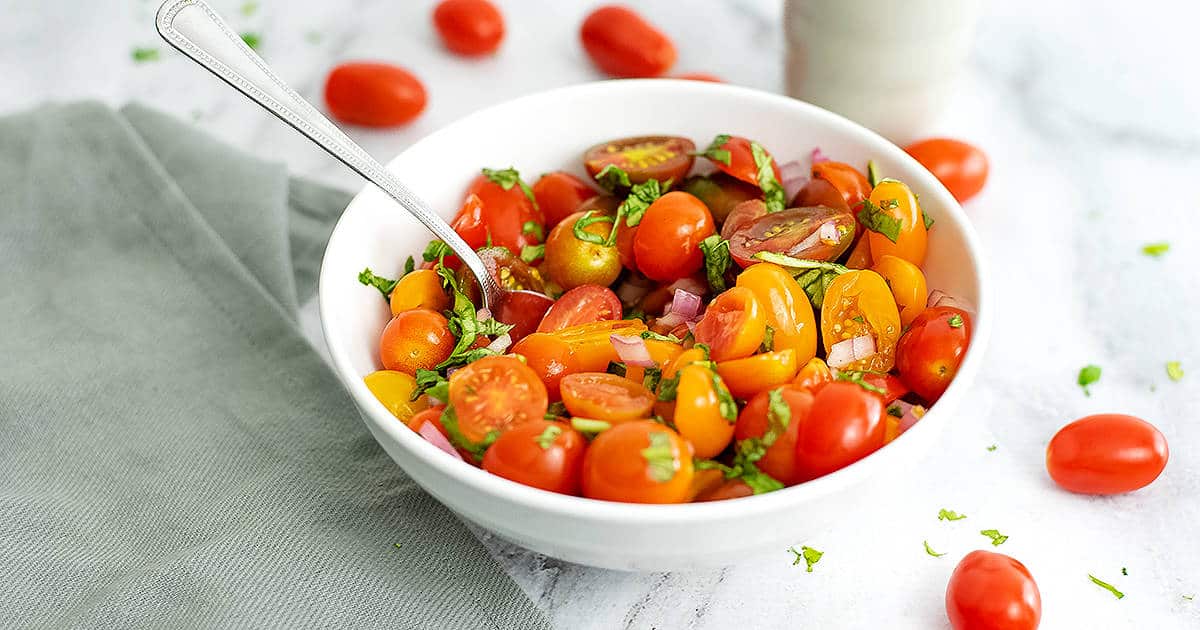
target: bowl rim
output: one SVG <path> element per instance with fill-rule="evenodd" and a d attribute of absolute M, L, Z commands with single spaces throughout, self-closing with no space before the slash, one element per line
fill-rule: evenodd
<path fill-rule="evenodd" d="M 318 298 L 322 332 L 336 373 L 366 421 L 384 433 L 420 463 L 480 493 L 496 497 L 525 509 L 598 521 L 663 525 L 736 519 L 792 508 L 868 479 L 884 460 L 899 457 L 906 444 L 915 449 L 918 440 L 897 440 L 845 468 L 804 483 L 763 494 L 720 501 L 673 504 L 646 504 L 615 502 L 554 493 L 515 482 L 451 458 L 398 421 L 373 395 L 351 365 L 348 352 L 332 333 L 333 307 L 326 297 L 325 286 L 345 279 L 332 277 L 330 256 L 344 237 L 343 223 L 374 185 L 367 183 L 352 199 L 336 223 L 324 251 L 318 285 Z M 406 154 L 438 142 L 453 129 L 481 118 L 495 116 L 497 111 L 523 108 L 534 102 L 559 99 L 594 92 L 597 98 L 628 92 L 666 92 L 701 98 L 714 94 L 737 97 L 777 107 L 790 108 L 841 135 L 848 135 L 869 146 L 872 153 L 906 165 L 915 175 L 907 178 L 947 211 L 952 221 L 960 227 L 978 287 L 978 299 L 973 316 L 973 338 L 957 375 L 939 401 L 949 404 L 933 405 L 921 421 L 905 433 L 914 435 L 941 430 L 980 367 L 991 331 L 991 287 L 980 240 L 962 207 L 939 180 L 899 147 L 872 130 L 815 105 L 778 94 L 741 86 L 674 79 L 626 79 L 588 82 L 549 89 L 494 104 L 461 117 L 418 140 L 386 163 L 389 170 Z"/>

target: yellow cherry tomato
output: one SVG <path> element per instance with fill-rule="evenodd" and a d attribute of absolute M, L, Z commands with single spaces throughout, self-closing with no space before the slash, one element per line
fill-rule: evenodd
<path fill-rule="evenodd" d="M 767 322 L 765 313 L 753 291 L 743 287 L 733 287 L 720 294 L 709 306 L 693 331 L 696 342 L 706 344 L 710 349 L 712 359 L 716 361 L 745 357 L 755 353 L 763 341 Z"/>
<path fill-rule="evenodd" d="M 721 362 L 717 366 L 718 373 L 734 397 L 739 399 L 748 400 L 758 393 L 789 382 L 796 377 L 798 366 L 796 350 L 790 348 L 777 351 L 763 353 L 744 358 Z"/>
<path fill-rule="evenodd" d="M 407 373 L 390 370 L 379 370 L 364 377 L 364 383 L 380 402 L 399 420 L 406 421 L 415 414 L 429 407 L 428 396 L 422 395 L 415 400 L 410 399 L 417 386 L 415 378 Z"/>
<path fill-rule="evenodd" d="M 782 267 L 768 263 L 757 263 L 740 273 L 736 281 L 736 286 L 748 289 L 753 293 L 763 308 L 767 325 L 773 329 L 773 350 L 795 349 L 797 364 L 803 364 L 815 356 L 817 345 L 817 328 L 811 302 L 798 282 Z"/>
<path fill-rule="evenodd" d="M 899 224 L 894 242 L 889 236 L 877 231 L 868 231 L 869 245 L 872 258 L 877 259 L 887 255 L 893 255 L 920 266 L 925 259 L 927 244 L 927 232 L 919 205 L 912 191 L 903 183 L 893 180 L 886 180 L 878 184 L 871 193 L 870 201 L 878 212 Z"/>
<path fill-rule="evenodd" d="M 683 347 L 676 343 L 661 340 L 647 339 L 645 344 L 653 361 L 661 368 L 665 366 L 684 351 Z M 627 365 L 625 377 L 638 383 L 642 383 L 645 375 L 645 368 L 639 366 Z"/>
<path fill-rule="evenodd" d="M 680 370 L 675 405 L 674 422 L 679 433 L 692 444 L 696 457 L 711 458 L 723 451 L 733 437 L 736 420 L 736 405 L 731 413 L 735 417 L 731 420 L 722 416 L 720 399 L 717 389 L 720 377 L 703 365 L 687 365 Z"/>
<path fill-rule="evenodd" d="M 393 316 L 405 311 L 420 308 L 428 309 L 437 312 L 441 312 L 450 308 L 450 301 L 442 286 L 441 278 L 435 271 L 426 269 L 412 271 L 399 280 L 393 289 L 390 299 L 390 306 Z"/>
<path fill-rule="evenodd" d="M 888 372 L 895 364 L 895 349 L 902 330 L 899 313 L 895 300 L 882 276 L 871 270 L 855 270 L 838 275 L 826 290 L 822 306 L 822 318 L 821 327 L 824 348 L 827 354 L 835 343 L 865 335 L 873 337 L 876 348 L 875 354 L 840 367 L 840 369 Z"/>
<path fill-rule="evenodd" d="M 872 270 L 880 274 L 888 284 L 900 310 L 901 323 L 906 328 L 925 308 L 928 296 L 926 280 L 920 268 L 908 261 L 891 255 L 883 256 L 873 264 Z"/>
<path fill-rule="evenodd" d="M 604 372 L 610 362 L 620 361 L 616 351 L 611 342 L 610 335 L 637 336 L 647 330 L 645 323 L 640 320 L 609 320 L 572 326 L 549 333 L 567 343 L 578 362 L 578 366 L 581 371 L 596 372 Z"/>
<path fill-rule="evenodd" d="M 833 381 L 832 372 L 824 360 L 820 358 L 813 358 L 800 369 L 795 379 L 793 380 L 793 384 L 807 390 L 811 393 L 815 394 L 817 390 L 824 385 Z"/>

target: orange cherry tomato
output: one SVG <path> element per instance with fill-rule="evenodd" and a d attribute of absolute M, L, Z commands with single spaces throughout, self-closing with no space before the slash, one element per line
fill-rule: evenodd
<path fill-rule="evenodd" d="M 685 277 L 702 268 L 704 261 L 703 254 L 699 246 L 701 241 L 715 233 L 714 221 L 707 207 L 699 199 L 685 192 L 674 191 L 660 197 L 646 209 L 634 237 L 634 251 L 637 267 L 649 278 L 663 282 L 669 282 Z"/>
<path fill-rule="evenodd" d="M 895 366 L 905 384 L 927 401 L 934 402 L 939 398 L 954 378 L 969 345 L 971 336 L 971 318 L 967 312 L 951 307 L 933 307 L 924 310 L 913 321 L 897 345 L 897 357 Z"/>
<path fill-rule="evenodd" d="M 325 99 L 331 114 L 341 122 L 370 127 L 391 127 L 404 124 L 416 118 L 426 106 L 426 92 L 420 80 L 403 68 L 385 63 L 354 62 L 338 65 L 330 73 L 325 84 Z"/>
<path fill-rule="evenodd" d="M 678 74 L 674 78 L 685 80 L 689 80 L 705 82 L 724 83 L 722 79 L 712 74 L 700 72 Z"/>
<path fill-rule="evenodd" d="M 1057 432 L 1047 447 L 1046 464 L 1049 474 L 1058 485 L 1068 491 L 1085 494 L 1105 495 L 1132 492 L 1148 485 L 1156 479 L 1165 468 L 1169 457 L 1168 445 L 1164 436 L 1151 424 L 1133 416 L 1118 414 L 1099 414 L 1085 417 L 1067 425 Z"/>
<path fill-rule="evenodd" d="M 725 135 L 722 143 L 715 147 L 710 145 L 704 154 L 720 170 L 735 178 L 758 187 L 758 168 L 754 160 L 751 144 L 751 140 L 739 136 Z M 777 182 L 782 182 L 781 172 L 776 161 L 764 147 L 764 151 L 770 159 L 771 165 Z M 726 153 L 713 154 L 712 149 Z M 714 144 L 723 137 L 719 136 L 714 139 Z"/>
<path fill-rule="evenodd" d="M 666 73 L 675 62 L 677 54 L 671 39 L 645 20 L 637 13 L 629 8 L 618 6 L 605 6 L 591 12 L 582 24 L 580 35 L 583 46 L 595 65 L 607 74 L 617 77 L 637 78 L 656 77 Z"/>
<path fill-rule="evenodd" d="M 708 458 L 713 457 L 723 451 L 733 437 L 737 411 L 736 404 L 731 398 L 727 398 L 724 408 L 729 417 L 723 416 L 721 399 L 718 388 L 725 387 L 719 376 L 707 367 L 696 364 L 684 366 L 680 371 L 675 404 L 674 421 L 678 432 L 691 443 L 697 457 Z"/>
<path fill-rule="evenodd" d="M 446 432 L 440 420 L 445 405 L 436 405 L 424 409 L 409 417 L 404 423 L 415 432 L 419 432 L 422 425 L 427 422 L 432 423 L 444 436 Z"/>
<path fill-rule="evenodd" d="M 572 288 L 558 299 L 545 315 L 538 328 L 538 332 L 551 332 L 576 325 L 600 321 L 621 319 L 622 313 L 622 304 L 613 291 L 606 286 L 588 284 Z"/>
<path fill-rule="evenodd" d="M 833 381 L 833 377 L 830 369 L 823 359 L 819 358 L 813 358 L 800 368 L 793 384 L 810 392 L 815 393 L 825 384 Z"/>
<path fill-rule="evenodd" d="M 550 400 L 557 400 L 561 398 L 559 385 L 563 377 L 581 371 L 579 362 L 569 344 L 558 337 L 543 333 L 534 333 L 523 338 L 512 347 L 511 353 L 525 357 L 526 363 L 538 376 L 545 386 Z"/>
<path fill-rule="evenodd" d="M 503 39 L 505 31 L 503 17 L 499 10 L 488 0 L 442 0 L 435 9 L 433 16 L 435 26 L 443 42 L 448 49 L 461 55 L 470 56 L 486 55 L 495 52 Z"/>
<path fill-rule="evenodd" d="M 540 244 L 542 240 L 538 235 L 543 229 L 544 219 L 534 200 L 524 190 L 515 171 L 508 169 L 501 171 L 487 171 L 476 177 L 468 188 L 466 198 L 475 195 L 479 198 L 481 205 L 477 221 L 472 224 L 469 238 L 459 227 L 457 218 L 453 226 L 473 248 L 485 247 L 489 241 L 495 246 L 506 247 L 513 256 L 520 256 L 524 247 Z M 531 223 L 538 227 L 535 231 L 526 227 Z"/>
<path fill-rule="evenodd" d="M 1041 599 L 1039 590 L 1031 574 L 1021 562 L 1003 554 L 978 550 L 966 555 L 955 568 L 947 587 L 945 598 L 946 611 L 953 630 L 1037 630 L 1041 618 Z"/>
<path fill-rule="evenodd" d="M 710 305 L 694 330 L 695 342 L 706 344 L 710 349 L 713 361 L 724 361 L 753 355 L 763 341 L 767 324 L 765 312 L 752 290 L 736 285 L 721 294 Z"/>
<path fill-rule="evenodd" d="M 891 290 L 900 311 L 901 323 L 906 328 L 925 308 L 928 296 L 926 280 L 920 268 L 908 261 L 891 255 L 884 255 L 875 261 L 871 269 L 882 276 Z"/>
<path fill-rule="evenodd" d="M 870 201 L 878 211 L 900 224 L 895 242 L 887 235 L 874 231 L 868 231 L 866 236 L 870 241 L 870 249 L 873 259 L 879 259 L 887 255 L 893 255 L 908 261 L 919 267 L 924 263 L 927 245 L 927 231 L 918 201 L 909 188 L 901 182 L 892 180 L 880 182 L 870 194 Z"/>
<path fill-rule="evenodd" d="M 739 399 L 746 400 L 761 392 L 789 382 L 795 378 L 799 367 L 796 357 L 796 351 L 792 349 L 784 349 L 779 351 L 767 352 L 740 359 L 731 360 L 718 363 L 717 371 L 734 397 Z"/>
<path fill-rule="evenodd" d="M 759 393 L 750 400 L 740 414 L 736 424 L 735 436 L 739 443 L 751 439 L 762 439 L 769 429 L 773 429 L 776 438 L 769 444 L 765 444 L 764 455 L 755 463 L 761 470 L 785 485 L 794 485 L 806 480 L 797 457 L 796 443 L 800 428 L 812 409 L 813 397 L 810 392 L 793 385 L 779 387 L 780 395 L 790 411 L 790 418 L 786 427 L 771 426 L 771 419 L 768 414 L 770 399 L 770 390 Z"/>
<path fill-rule="evenodd" d="M 870 240 L 865 234 L 860 236 L 852 248 L 851 252 L 844 264 L 851 269 L 869 269 L 872 265 L 872 257 L 870 249 Z"/>
<path fill-rule="evenodd" d="M 890 371 L 895 362 L 896 346 L 902 329 L 898 310 L 891 292 L 883 278 L 872 270 L 849 271 L 837 276 L 826 289 L 821 311 L 822 315 L 821 328 L 824 347 L 827 354 L 835 343 L 868 334 L 875 339 L 876 354 L 840 367 L 840 369 L 885 372 Z"/>
<path fill-rule="evenodd" d="M 537 373 L 513 356 L 490 356 L 472 362 L 452 373 L 449 379 L 449 406 L 443 417 L 443 423 L 452 442 L 457 446 L 473 453 L 477 460 L 482 459 L 482 449 L 508 429 L 529 421 L 542 419 L 548 407 L 547 391 Z"/>
<path fill-rule="evenodd" d="M 802 481 L 814 479 L 848 466 L 883 446 L 885 437 L 884 406 L 880 397 L 851 382 L 836 381 L 823 386 L 814 397 L 811 409 L 807 417 L 800 425 L 796 438 L 797 471 Z"/>
<path fill-rule="evenodd" d="M 689 348 L 678 354 L 669 364 L 665 364 L 662 369 L 662 380 L 668 380 L 673 379 L 678 372 L 688 365 L 698 362 L 702 362 L 706 360 L 706 356 L 703 350 L 699 348 Z"/>
<path fill-rule="evenodd" d="M 563 494 L 579 495 L 583 464 L 587 443 L 583 435 L 565 423 L 536 419 L 514 427 L 500 435 L 483 456 L 482 468 L 491 473 L 529 486 Z"/>
<path fill-rule="evenodd" d="M 846 205 L 851 209 L 855 209 L 871 192 L 871 187 L 867 178 L 855 168 L 845 163 L 830 161 L 816 163 L 812 167 L 812 178 L 817 179 L 822 179 L 833 185 L 841 195 Z"/>
<path fill-rule="evenodd" d="M 390 308 L 393 316 L 405 311 L 419 308 L 440 312 L 450 308 L 450 301 L 442 286 L 442 278 L 436 271 L 425 269 L 419 269 L 407 274 L 399 280 L 393 289 L 390 298 Z"/>
<path fill-rule="evenodd" d="M 904 149 L 940 180 L 959 202 L 964 202 L 976 195 L 983 187 L 988 177 L 989 167 L 987 158 L 983 151 L 972 145 L 956 140 L 944 138 L 933 138 L 912 143 Z"/>
<path fill-rule="evenodd" d="M 402 312 L 394 317 L 385 327 L 380 340 L 380 358 L 384 368 L 415 375 L 417 369 L 432 369 L 450 355 L 456 342 L 455 337 L 449 330 L 446 318 L 438 313 L 424 309 L 415 309 Z"/>
<path fill-rule="evenodd" d="M 429 406 L 429 397 L 422 395 L 413 401 L 412 396 L 417 387 L 415 378 L 408 373 L 388 370 L 379 370 L 364 377 L 364 383 L 380 402 L 399 420 L 406 421 L 411 417 Z"/>
<path fill-rule="evenodd" d="M 616 375 L 599 372 L 585 372 L 565 376 L 559 384 L 565 406 L 573 416 L 599 420 L 615 423 L 648 418 L 655 401 L 655 396 L 642 385 Z"/>
<path fill-rule="evenodd" d="M 660 369 L 664 369 L 684 351 L 683 347 L 679 344 L 668 341 L 649 339 L 644 341 L 652 360 Z M 626 378 L 637 383 L 644 383 L 645 368 L 633 365 L 626 365 Z"/>
<path fill-rule="evenodd" d="M 556 171 L 542 175 L 533 185 L 532 189 L 538 205 L 544 216 L 547 226 L 555 226 L 566 217 L 574 213 L 583 202 L 600 194 L 595 189 L 574 175 L 563 171 Z"/>
<path fill-rule="evenodd" d="M 778 350 L 795 349 L 797 364 L 804 364 L 815 356 L 817 345 L 817 328 L 811 302 L 798 282 L 782 267 L 768 263 L 757 263 L 738 274 L 735 286 L 746 288 L 753 292 L 764 312 L 766 323 L 773 330 L 773 349 Z"/>
<path fill-rule="evenodd" d="M 575 355 L 581 371 L 594 372 L 604 372 L 609 364 L 620 360 L 611 342 L 611 335 L 638 336 L 647 329 L 645 323 L 640 320 L 624 320 L 602 321 L 572 326 L 550 333 L 568 344 Z"/>
<path fill-rule="evenodd" d="M 679 503 L 687 501 L 694 473 L 693 456 L 689 443 L 667 426 L 651 421 L 634 421 L 620 424 L 600 433 L 589 446 L 584 460 L 583 495 L 595 499 L 639 503 Z"/>

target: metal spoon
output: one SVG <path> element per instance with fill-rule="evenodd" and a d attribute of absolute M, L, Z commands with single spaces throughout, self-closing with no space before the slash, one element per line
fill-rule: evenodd
<path fill-rule="evenodd" d="M 478 255 L 446 222 L 433 212 L 429 205 L 406 187 L 390 172 L 285 83 L 221 18 L 204 0 L 166 0 L 157 12 L 156 23 L 160 35 L 171 45 L 295 129 L 387 194 L 453 250 L 466 266 L 479 284 L 484 306 L 500 317 L 507 292 L 499 286 Z"/>

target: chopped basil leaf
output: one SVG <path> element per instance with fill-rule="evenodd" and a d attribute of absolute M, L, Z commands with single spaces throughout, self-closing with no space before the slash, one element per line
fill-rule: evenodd
<path fill-rule="evenodd" d="M 789 547 L 788 551 L 795 555 L 793 566 L 797 565 L 803 560 L 806 564 L 806 572 L 812 573 L 814 565 L 819 562 L 823 555 L 823 552 L 817 550 L 806 546 L 802 546 L 801 550 L 797 551 L 794 547 Z"/>
<path fill-rule="evenodd" d="M 537 205 L 536 199 L 531 189 L 521 178 L 518 171 L 510 166 L 509 168 L 501 170 L 491 169 L 486 168 L 482 169 L 483 175 L 506 191 L 510 190 L 514 185 L 519 186 L 524 194 L 534 206 L 536 209 Z"/>
<path fill-rule="evenodd" d="M 995 452 L 998 448 L 997 444 L 992 444 L 988 446 L 986 450 L 990 452 Z"/>
<path fill-rule="evenodd" d="M 952 510 L 943 509 L 939 509 L 938 520 L 955 521 L 967 518 L 966 514 L 960 514 Z"/>
<path fill-rule="evenodd" d="M 721 134 L 716 136 L 707 148 L 702 152 L 695 154 L 705 157 L 714 162 L 720 163 L 730 167 L 731 163 L 731 151 L 722 148 L 732 137 L 727 134 Z"/>
<path fill-rule="evenodd" d="M 1124 599 L 1125 594 L 1112 585 L 1103 581 L 1088 573 L 1088 576 L 1093 583 L 1110 592 L 1115 597 L 1118 599 Z"/>
<path fill-rule="evenodd" d="M 934 225 L 934 221 L 922 208 L 921 212 L 924 225 L 927 231 Z"/>
<path fill-rule="evenodd" d="M 885 389 L 868 382 L 864 379 L 868 372 L 852 370 L 839 370 L 836 375 L 836 380 L 855 383 L 864 389 L 882 396 L 886 396 L 887 392 Z"/>
<path fill-rule="evenodd" d="M 826 289 L 838 275 L 850 271 L 846 266 L 835 263 L 795 258 L 771 252 L 759 252 L 754 255 L 755 259 L 776 264 L 788 268 L 805 292 L 815 310 L 819 310 L 822 305 Z"/>
<path fill-rule="evenodd" d="M 523 224 L 522 230 L 522 234 L 527 235 L 532 235 L 536 240 L 540 241 L 544 240 L 544 235 L 543 226 L 539 223 L 535 221 L 528 221 Z"/>
<path fill-rule="evenodd" d="M 422 255 L 422 259 L 426 262 L 437 262 L 441 263 L 444 257 L 452 254 L 452 250 L 444 241 L 434 239 L 430 241 Z"/>
<path fill-rule="evenodd" d="M 1142 252 L 1147 255 L 1153 257 L 1159 257 L 1168 252 L 1170 245 L 1168 242 L 1158 242 L 1144 245 L 1142 248 Z"/>
<path fill-rule="evenodd" d="M 410 397 L 410 401 L 414 401 L 422 395 L 427 394 L 431 397 L 443 402 L 448 401 L 448 389 L 449 385 L 448 380 L 437 371 L 424 369 L 417 369 L 415 375 L 416 387 Z"/>
<path fill-rule="evenodd" d="M 768 391 L 767 426 L 761 438 L 762 443 L 764 447 L 770 447 L 779 437 L 785 433 L 792 419 L 791 409 L 789 404 L 784 400 L 782 388 L 776 388 Z"/>
<path fill-rule="evenodd" d="M 1090 392 L 1088 386 L 1098 381 L 1101 375 L 1101 367 L 1094 365 L 1087 365 L 1080 370 L 1077 380 L 1078 385 L 1082 387 L 1085 394 L 1090 396 Z"/>
<path fill-rule="evenodd" d="M 981 530 L 980 534 L 991 539 L 991 544 L 994 546 L 998 546 L 1004 543 L 1008 538 L 1008 536 L 1001 534 L 998 530 L 992 529 L 988 529 L 986 530 Z"/>
<path fill-rule="evenodd" d="M 598 234 L 594 234 L 585 230 L 585 228 L 593 224 L 603 222 L 613 223 L 615 218 L 605 215 L 597 215 L 595 211 L 589 210 L 581 217 L 576 221 L 573 227 L 573 233 L 576 239 L 590 243 L 602 245 L 606 245 L 606 238 Z M 610 231 L 610 236 L 615 230 L 615 225 Z"/>
<path fill-rule="evenodd" d="M 648 330 L 640 332 L 640 337 L 645 340 L 652 340 L 670 342 L 679 344 L 682 341 L 672 335 L 664 335 Z"/>
<path fill-rule="evenodd" d="M 736 402 L 718 374 L 715 370 L 710 370 L 713 387 L 719 402 L 719 411 L 724 419 L 731 424 L 737 423 L 738 410 Z"/>
<path fill-rule="evenodd" d="M 1166 372 L 1171 381 L 1178 382 L 1183 378 L 1184 372 L 1179 361 L 1170 361 L 1166 363 Z"/>
<path fill-rule="evenodd" d="M 435 367 L 439 370 L 456 365 L 464 365 L 486 356 L 491 356 L 499 353 L 486 347 L 476 348 L 475 343 L 480 335 L 491 336 L 503 335 L 512 329 L 511 325 L 504 324 L 495 319 L 491 319 L 481 322 L 477 320 L 475 306 L 458 285 L 453 272 L 443 266 L 438 268 L 438 273 L 442 275 L 444 284 L 450 291 L 452 298 L 452 307 L 448 315 L 448 329 L 457 337 L 457 342 L 450 355 Z"/>
<path fill-rule="evenodd" d="M 141 63 L 160 60 L 160 50 L 156 48 L 140 47 L 132 49 L 131 56 L 132 60 L 137 63 Z"/>
<path fill-rule="evenodd" d="M 783 489 L 784 485 L 780 482 L 761 470 L 755 465 L 751 463 L 743 463 L 738 478 L 748 485 L 756 495 Z"/>
<path fill-rule="evenodd" d="M 244 32 L 239 35 L 244 42 L 250 49 L 257 50 L 261 43 L 261 37 L 259 34 L 251 32 Z"/>
<path fill-rule="evenodd" d="M 947 555 L 946 553 L 939 553 L 933 550 L 930 545 L 927 541 L 923 541 L 925 550 L 927 554 L 933 557 L 941 557 Z"/>
<path fill-rule="evenodd" d="M 601 171 L 596 174 L 594 178 L 601 187 L 611 193 L 616 191 L 631 188 L 631 183 L 627 172 L 614 164 L 607 164 Z"/>
<path fill-rule="evenodd" d="M 604 421 L 578 417 L 573 417 L 570 421 L 572 428 L 582 433 L 597 434 L 611 428 L 611 424 Z"/>
<path fill-rule="evenodd" d="M 883 211 L 887 206 L 886 202 L 883 208 L 874 204 L 868 199 L 864 199 L 861 204 L 861 208 L 857 214 L 858 221 L 867 229 L 882 234 L 892 242 L 896 243 L 902 227 L 902 221 Z"/>
<path fill-rule="evenodd" d="M 619 362 L 615 362 L 609 361 L 606 372 L 617 376 L 624 377 L 627 372 L 626 364 Z"/>
<path fill-rule="evenodd" d="M 751 142 L 750 147 L 757 170 L 757 182 L 763 193 L 767 212 L 771 213 L 785 210 L 787 202 L 786 194 L 781 184 L 775 177 L 772 158 L 761 145 L 756 142 Z"/>
<path fill-rule="evenodd" d="M 948 319 L 948 323 L 951 328 L 960 328 L 964 325 L 964 321 L 960 314 L 955 313 Z"/>
<path fill-rule="evenodd" d="M 901 407 L 898 405 L 892 405 L 887 408 L 887 413 L 891 416 L 898 418 L 903 418 L 903 413 Z"/>
<path fill-rule="evenodd" d="M 565 406 L 561 401 L 556 401 L 549 404 L 547 411 L 544 415 L 544 418 L 548 420 L 556 420 L 560 418 L 568 417 L 570 415 Z"/>
<path fill-rule="evenodd" d="M 618 206 L 613 228 L 604 244 L 612 247 L 616 242 L 618 231 L 622 226 L 633 227 L 638 226 L 648 207 L 661 196 L 670 185 L 670 180 L 664 185 L 657 180 L 651 179 L 633 186 L 625 200 Z"/>
<path fill-rule="evenodd" d="M 477 462 L 482 461 L 484 453 L 499 436 L 500 432 L 496 430 L 490 431 L 480 443 L 473 442 L 463 434 L 459 426 L 456 414 L 452 406 L 448 406 L 443 410 L 440 420 L 450 441 L 453 445 L 469 454 Z"/>
<path fill-rule="evenodd" d="M 241 4 L 240 11 L 243 16 L 250 17 L 259 9 L 259 3 L 253 0 L 249 0 Z"/>
<path fill-rule="evenodd" d="M 729 246 L 729 242 L 717 234 L 713 234 L 701 241 L 699 246 L 704 256 L 705 269 L 708 284 L 716 294 L 726 290 L 725 274 L 731 263 L 731 258 Z"/>
<path fill-rule="evenodd" d="M 653 392 L 657 389 L 662 377 L 662 372 L 660 368 L 656 367 L 647 367 L 644 372 L 643 383 L 647 390 Z"/>
<path fill-rule="evenodd" d="M 372 272 L 370 268 L 366 268 L 358 274 L 358 279 L 360 283 L 367 286 L 371 286 L 379 290 L 385 299 L 390 299 L 390 296 L 398 281 L 378 276 Z"/>
<path fill-rule="evenodd" d="M 868 160 L 867 165 L 867 177 L 869 185 L 872 189 L 878 184 L 880 180 L 878 168 L 876 164 L 873 160 Z"/>
<path fill-rule="evenodd" d="M 774 328 L 768 325 L 766 325 L 763 340 L 760 348 L 762 352 L 773 352 L 774 338 Z"/>
<path fill-rule="evenodd" d="M 415 264 L 414 257 L 410 255 L 407 257 L 404 268 L 404 274 L 405 276 L 411 273 L 415 270 Z"/>
<path fill-rule="evenodd" d="M 535 261 L 545 256 L 545 244 L 539 244 L 537 245 L 528 245 L 521 248 L 520 259 L 524 262 L 532 264 Z"/>
<path fill-rule="evenodd" d="M 680 378 L 680 371 L 677 371 L 671 378 L 662 378 L 659 384 L 659 389 L 657 397 L 658 401 L 666 402 L 675 401 L 677 394 L 677 390 Z"/>
<path fill-rule="evenodd" d="M 543 431 L 535 440 L 535 441 L 542 450 L 546 450 L 550 448 L 559 435 L 561 435 L 563 431 L 561 426 L 553 425 L 548 425 Z"/>
<path fill-rule="evenodd" d="M 668 434 L 660 431 L 650 431 L 648 437 L 650 444 L 639 452 L 648 464 L 651 477 L 660 484 L 671 480 L 676 475 L 676 460 L 674 451 Z"/>
<path fill-rule="evenodd" d="M 1122 566 L 1121 571 L 1123 576 L 1128 576 L 1127 568 L 1123 567 Z"/>
<path fill-rule="evenodd" d="M 710 347 L 706 344 L 702 343 L 695 343 L 693 347 L 702 351 L 705 361 L 711 360 L 711 351 Z"/>

